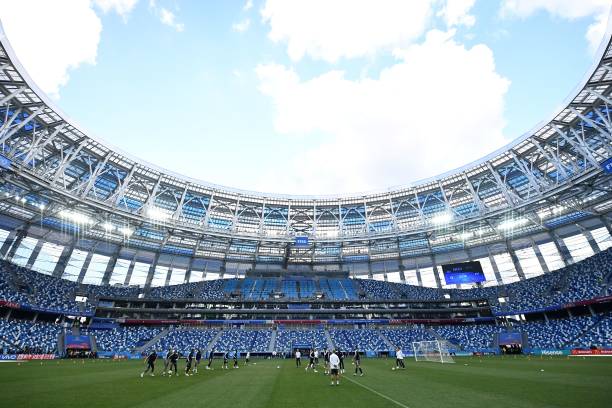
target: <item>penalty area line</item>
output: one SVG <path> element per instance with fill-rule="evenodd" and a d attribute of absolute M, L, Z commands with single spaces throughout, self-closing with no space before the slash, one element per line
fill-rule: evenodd
<path fill-rule="evenodd" d="M 390 397 L 379 392 L 367 386 L 348 377 L 343 378 L 369 391 L 401 407 L 405 408 L 409 408 L 408 406 L 395 400 Z"/>

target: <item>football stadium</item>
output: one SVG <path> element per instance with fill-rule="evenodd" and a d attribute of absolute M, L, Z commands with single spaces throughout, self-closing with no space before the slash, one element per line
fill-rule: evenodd
<path fill-rule="evenodd" d="M 7 407 L 159 407 L 163 406 L 266 407 L 610 407 L 612 399 L 612 31 L 609 25 L 587 73 L 554 114 L 505 146 L 473 162 L 412 184 L 409 174 L 404 186 L 394 187 L 363 194 L 296 195 L 243 190 L 194 179 L 139 159 L 139 152 L 125 152 L 86 131 L 57 107 L 57 100 L 38 87 L 20 61 L 4 28 L 0 32 L 0 405 Z"/>

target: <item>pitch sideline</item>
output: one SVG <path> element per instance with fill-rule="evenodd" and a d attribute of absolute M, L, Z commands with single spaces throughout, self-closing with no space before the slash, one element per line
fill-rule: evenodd
<path fill-rule="evenodd" d="M 406 405 L 395 400 L 390 397 L 379 392 L 361 383 L 354 380 L 353 380 L 347 376 L 343 378 L 379 396 L 386 399 L 395 404 L 403 408 L 411 408 Z"/>

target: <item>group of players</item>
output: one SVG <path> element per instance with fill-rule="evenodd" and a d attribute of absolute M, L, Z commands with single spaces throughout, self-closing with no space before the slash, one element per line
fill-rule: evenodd
<path fill-rule="evenodd" d="M 339 385 L 340 374 L 345 374 L 345 369 L 344 360 L 347 355 L 344 351 L 328 350 L 324 350 L 322 354 L 324 359 L 324 374 L 332 376 L 331 385 Z M 311 369 L 315 373 L 319 372 L 315 369 L 319 366 L 319 351 L 315 349 L 310 349 L 307 356 L 309 358 L 309 362 L 304 371 Z M 354 376 L 358 375 L 363 376 L 364 374 L 361 364 L 361 356 L 359 350 L 356 350 L 351 353 L 354 367 Z M 296 368 L 301 367 L 302 354 L 300 350 L 295 350 L 295 360 Z"/>
<path fill-rule="evenodd" d="M 344 351 L 326 350 L 322 352 L 324 360 L 324 371 L 325 375 L 330 375 L 331 379 L 331 385 L 339 385 L 340 374 L 345 374 L 345 368 L 344 361 L 347 355 Z M 179 376 L 178 368 L 179 352 L 175 349 L 169 349 L 164 360 L 164 368 L 161 375 L 175 376 Z M 202 358 L 202 351 L 199 349 L 192 349 L 186 358 L 186 363 L 184 371 L 184 376 L 191 376 L 198 373 L 198 369 Z M 147 374 L 154 377 L 155 365 L 158 355 L 156 351 L 152 351 L 146 358 L 146 369 L 139 375 L 143 377 Z M 316 373 L 319 365 L 319 351 L 315 349 L 310 349 L 307 356 L 309 360 L 309 364 L 305 367 L 305 371 L 311 370 Z M 237 350 L 232 353 L 228 351 L 223 353 L 223 362 L 222 369 L 229 369 L 229 359 L 233 357 L 233 368 L 239 368 L 239 354 Z M 364 374 L 361 364 L 361 354 L 357 349 L 350 353 L 354 367 L 354 376 L 358 375 L 363 376 Z M 398 348 L 396 352 L 396 369 L 405 369 L 402 350 Z M 206 370 L 211 370 L 214 357 L 214 351 L 206 351 L 208 362 L 206 366 Z M 296 369 L 301 367 L 302 354 L 299 349 L 295 351 L 295 359 Z M 250 352 L 245 353 L 245 365 L 248 365 L 250 360 Z"/>
<path fill-rule="evenodd" d="M 164 360 L 164 368 L 161 375 L 175 376 L 179 376 L 178 368 L 179 352 L 175 349 L 169 349 Z M 198 373 L 198 369 L 202 358 L 202 351 L 199 349 L 192 349 L 186 358 L 186 363 L 184 371 L 185 376 L 191 376 Z M 146 369 L 140 374 L 141 378 L 148 374 L 154 377 L 155 365 L 158 355 L 156 351 L 152 351 L 146 358 Z M 222 369 L 229 369 L 228 359 L 233 358 L 233 368 L 239 368 L 239 354 L 237 350 L 232 353 L 228 351 L 223 353 L 223 362 Z M 213 370 L 212 365 L 214 358 L 215 351 L 206 351 L 208 362 L 206 366 L 206 370 Z M 250 352 L 245 353 L 245 364 L 248 365 L 250 360 Z"/>

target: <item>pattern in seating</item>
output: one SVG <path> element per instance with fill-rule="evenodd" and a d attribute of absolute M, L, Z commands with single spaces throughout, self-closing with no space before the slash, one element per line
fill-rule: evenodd
<path fill-rule="evenodd" d="M 150 348 L 159 351 L 165 351 L 171 348 L 175 349 L 184 355 L 188 355 L 192 348 L 199 349 L 203 351 L 208 349 L 209 344 L 217 334 L 219 330 L 215 329 L 178 328 L 172 330 L 165 336 L 164 336 Z"/>
<path fill-rule="evenodd" d="M 471 324 L 469 325 L 446 325 L 433 327 L 433 330 L 442 338 L 464 349 L 473 350 L 488 349 L 493 346 L 495 333 L 502 331 L 502 329 L 491 324 Z"/>
<path fill-rule="evenodd" d="M 140 326 L 122 326 L 109 330 L 83 330 L 83 334 L 89 334 L 95 337 L 96 344 L 99 351 L 126 352 L 131 352 L 138 347 L 155 337 L 162 329 L 158 328 L 152 328 Z"/>
<path fill-rule="evenodd" d="M 270 342 L 272 335 L 272 331 L 268 329 L 255 330 L 239 329 L 230 329 L 223 331 L 216 344 L 215 347 L 218 351 L 232 351 L 237 350 L 240 352 L 252 351 L 250 352 L 264 352 L 268 351 Z"/>
<path fill-rule="evenodd" d="M 336 348 L 342 350 L 349 351 L 357 349 L 364 351 L 372 350 L 374 351 L 390 349 L 389 348 L 379 334 L 378 330 L 370 329 L 330 329 L 329 333 Z"/>
<path fill-rule="evenodd" d="M 403 350 L 412 350 L 413 347 L 412 343 L 418 341 L 429 341 L 436 340 L 435 336 L 424 328 L 414 326 L 409 328 L 391 329 L 384 329 L 380 331 L 395 347 L 399 347 Z"/>
<path fill-rule="evenodd" d="M 58 336 L 63 329 L 60 325 L 49 323 L 12 320 L 0 320 L 0 351 L 10 354 L 25 353 L 42 353 L 47 354 L 57 352 L 57 347 Z"/>
<path fill-rule="evenodd" d="M 323 350 L 328 348 L 327 340 L 324 333 L 323 329 L 302 330 L 284 329 L 279 329 L 277 332 L 275 349 L 278 351 L 291 351 L 293 346 L 298 345 L 305 345 L 309 347 L 313 347 L 319 350 Z"/>

